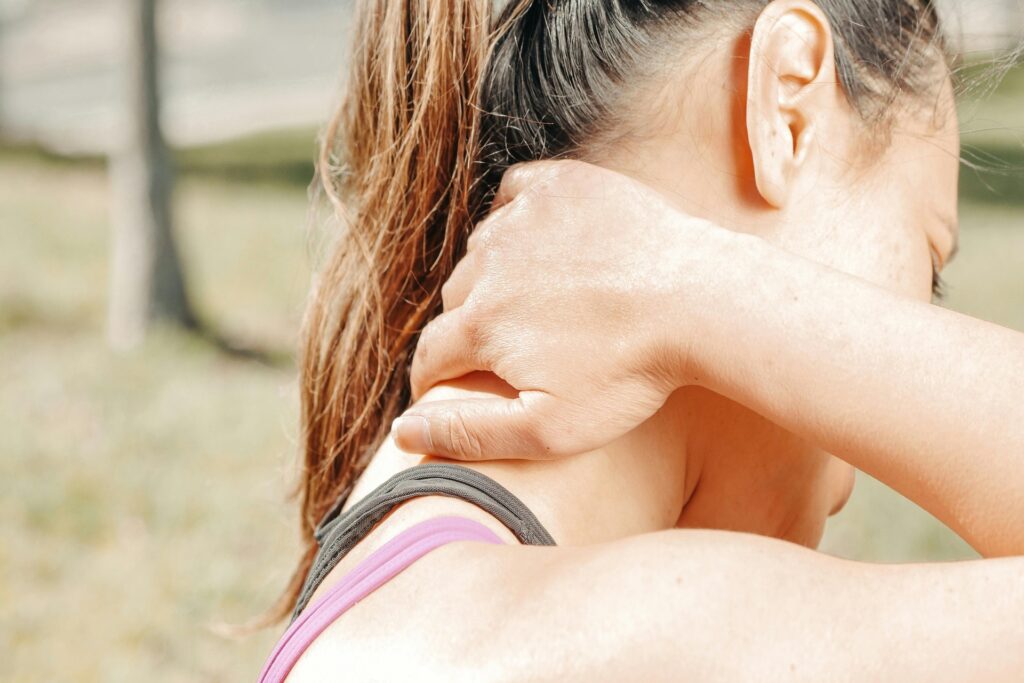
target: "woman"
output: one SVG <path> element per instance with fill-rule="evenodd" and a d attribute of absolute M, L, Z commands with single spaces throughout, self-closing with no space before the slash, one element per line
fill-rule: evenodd
<path fill-rule="evenodd" d="M 841 507 L 851 487 L 851 468 L 800 436 L 853 432 L 873 368 L 841 330 L 828 330 L 822 345 L 847 359 L 822 365 L 836 402 L 796 419 L 810 401 L 787 395 L 770 421 L 726 396 L 760 407 L 778 373 L 796 364 L 782 351 L 785 333 L 744 288 L 796 311 L 808 271 L 855 311 L 871 311 L 880 291 L 824 266 L 845 271 L 907 297 L 927 299 L 932 267 L 949 259 L 953 237 L 941 218 L 955 215 L 956 127 L 935 14 L 926 1 L 620 2 L 609 0 L 515 3 L 504 12 L 492 45 L 486 29 L 489 1 L 364 4 L 348 103 L 330 132 L 348 166 L 333 197 L 349 211 L 346 234 L 322 276 L 309 313 L 303 390 L 306 449 L 302 517 L 309 550 L 283 606 L 299 616 L 265 670 L 267 680 L 318 680 L 343 673 L 357 679 L 522 680 L 1013 680 L 1024 666 L 1019 616 L 1024 605 L 1020 558 L 938 566 L 879 567 L 843 562 L 763 535 L 815 546 L 828 513 Z M 592 162 L 512 172 L 496 202 L 500 207 L 442 293 L 472 222 L 481 217 L 501 173 L 511 163 L 558 156 Z M 952 496 L 940 497 L 954 513 L 967 509 L 961 528 L 978 548 L 1020 553 L 1021 518 L 990 526 Z M 414 467 L 430 453 L 510 456 L 578 450 L 592 450 L 556 460 L 474 462 L 470 475 Z M 522 247 L 531 259 L 500 259 L 515 251 L 503 239 L 540 218 L 570 234 L 552 250 Z M 416 333 L 442 306 L 450 308 L 423 335 L 413 376 L 419 401 L 395 429 L 411 455 L 386 438 L 390 422 L 409 401 L 407 370 Z M 506 275 L 527 263 L 534 297 L 508 309 L 487 309 L 525 278 L 491 279 L 491 264 Z M 403 471 L 429 472 L 435 494 L 449 492 L 446 476 L 478 493 L 403 497 Z M 576 367 L 600 367 L 603 380 L 556 394 L 561 375 L 580 380 Z M 605 277 L 563 278 L 576 256 Z M 564 299 L 558 327 L 538 325 L 548 304 Z M 557 420 L 539 436 L 520 418 L 543 414 Z M 614 337 L 587 336 L 596 309 Z M 519 329 L 523 353 L 492 345 Z M 776 372 L 748 372 L 776 361 L 746 343 L 781 353 Z M 677 342 L 675 317 L 701 328 Z M 945 490 L 912 469 L 920 491 Z M 470 339 L 481 353 L 467 353 L 459 339 Z M 437 341 L 452 333 L 454 354 Z M 679 530 L 677 526 L 754 532 Z M 706 333 L 711 354 L 694 340 Z M 1019 348 L 990 330 L 986 337 Z"/>

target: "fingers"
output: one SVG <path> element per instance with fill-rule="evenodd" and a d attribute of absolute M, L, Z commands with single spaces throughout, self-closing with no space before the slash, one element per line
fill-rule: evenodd
<path fill-rule="evenodd" d="M 557 173 L 579 165 L 579 162 L 564 160 L 543 160 L 516 164 L 508 168 L 503 175 L 499 187 L 491 204 L 489 213 L 476 227 L 467 241 L 467 253 L 472 252 L 484 238 L 486 234 L 494 229 L 500 222 L 505 209 L 518 197 L 527 190 Z"/>
<path fill-rule="evenodd" d="M 463 305 L 473 288 L 478 278 L 478 260 L 474 254 L 467 254 L 463 259 L 459 261 L 449 278 L 442 287 L 441 292 L 443 307 L 445 311 L 451 311 Z"/>
<path fill-rule="evenodd" d="M 559 169 L 565 167 L 568 162 L 559 160 L 543 160 L 516 164 L 508 168 L 503 175 L 501 182 L 491 206 L 492 210 L 499 208 L 509 203 L 523 192 L 542 180 L 549 178 Z"/>
<path fill-rule="evenodd" d="M 483 238 L 483 236 L 490 226 L 494 224 L 502 212 L 501 208 L 493 209 L 484 219 L 477 224 L 467 240 L 466 249 L 466 256 L 472 254 L 479 245 Z"/>
<path fill-rule="evenodd" d="M 463 306 L 442 314 L 430 322 L 421 333 L 412 362 L 410 379 L 413 399 L 417 399 L 431 387 L 441 382 L 463 376 L 471 372 L 486 369 L 478 358 L 477 349 L 467 329 Z"/>
<path fill-rule="evenodd" d="M 509 167 L 504 173 L 491 205 L 490 209 L 492 213 L 509 203 L 528 186 L 527 181 L 531 173 L 530 164 L 519 163 Z"/>
<path fill-rule="evenodd" d="M 391 431 L 397 446 L 407 452 L 434 455 L 468 461 L 509 458 L 543 459 L 557 455 L 544 443 L 539 427 L 545 420 L 543 395 L 533 395 L 530 400 L 524 400 L 522 395 L 515 399 L 496 398 L 437 401 L 415 406 L 395 421 Z"/>
<path fill-rule="evenodd" d="M 493 206 L 487 216 L 477 224 L 467 240 L 467 255 L 472 254 L 484 239 L 486 234 L 494 230 L 497 224 L 501 222 L 502 217 L 506 214 L 509 207 L 507 203 L 500 206 Z"/>

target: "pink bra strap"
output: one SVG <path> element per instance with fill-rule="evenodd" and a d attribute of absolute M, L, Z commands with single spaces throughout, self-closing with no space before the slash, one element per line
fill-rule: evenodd
<path fill-rule="evenodd" d="M 452 542 L 473 541 L 501 544 L 501 540 L 489 529 L 481 523 L 460 517 L 439 517 L 422 522 L 402 532 L 371 554 L 346 575 L 321 598 L 303 612 L 290 626 L 278 642 L 264 666 L 259 679 L 260 683 L 283 683 L 294 665 L 309 646 L 325 629 L 347 610 L 432 550 Z"/>

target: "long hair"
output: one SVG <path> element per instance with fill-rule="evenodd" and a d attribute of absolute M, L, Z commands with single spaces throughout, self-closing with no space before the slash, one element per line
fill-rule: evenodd
<path fill-rule="evenodd" d="M 341 220 L 341 234 L 316 278 L 305 315 L 300 384 L 303 458 L 300 487 L 303 556 L 282 598 L 272 611 L 275 619 L 288 613 L 315 554 L 314 527 L 334 502 L 347 493 L 409 398 L 408 371 L 416 334 L 440 308 L 440 290 L 462 248 L 480 204 L 475 192 L 477 110 L 473 107 L 489 29 L 489 9 L 482 0 L 366 0 L 359 8 L 347 95 L 326 130 L 317 168 L 324 192 Z"/>
<path fill-rule="evenodd" d="M 267 616 L 273 622 L 289 613 L 315 555 L 314 527 L 339 498 L 347 494 L 409 400 L 408 372 L 418 332 L 441 308 L 440 292 L 504 169 L 515 162 L 575 154 L 615 120 L 613 114 L 631 84 L 680 46 L 679 32 L 716 20 L 752 24 L 767 0 L 514 0 L 491 22 L 492 0 L 362 0 L 359 4 L 346 98 L 325 132 L 317 173 L 340 222 L 342 231 L 315 282 L 306 313 L 301 368 L 302 470 L 300 480 L 302 556 L 286 590 Z M 837 68 L 848 97 L 864 114 L 888 107 L 898 94 L 922 90 L 939 24 L 929 0 L 819 0 L 836 33 Z"/>

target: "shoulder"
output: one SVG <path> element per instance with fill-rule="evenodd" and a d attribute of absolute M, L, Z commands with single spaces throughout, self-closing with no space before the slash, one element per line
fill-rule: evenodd
<path fill-rule="evenodd" d="M 749 637 L 752 626 L 760 621 L 757 611 L 771 608 L 771 598 L 764 593 L 765 582 L 792 582 L 804 590 L 808 563 L 828 575 L 830 560 L 787 543 L 726 532 L 667 531 L 594 546 L 545 548 L 456 544 L 432 552 L 352 609 L 320 635 L 293 670 L 290 682 L 316 681 L 343 673 L 364 680 L 503 680 L 528 678 L 542 680 L 607 680 L 676 678 L 683 671 L 702 676 L 721 669 L 722 656 L 736 662 L 733 637 Z"/>
<path fill-rule="evenodd" d="M 327 630 L 308 654 L 308 673 L 297 671 L 293 681 L 323 680 L 343 673 L 358 680 L 483 681 L 673 681 L 693 679 L 714 683 L 760 680 L 807 682 L 826 680 L 1018 680 L 1024 657 L 1020 650 L 1020 613 L 1024 600 L 1020 579 L 1022 558 L 929 565 L 872 565 L 839 560 L 784 541 L 728 532 L 679 530 L 634 537 L 606 544 L 574 548 L 499 547 L 470 544 L 449 545 L 427 556 Z"/>

